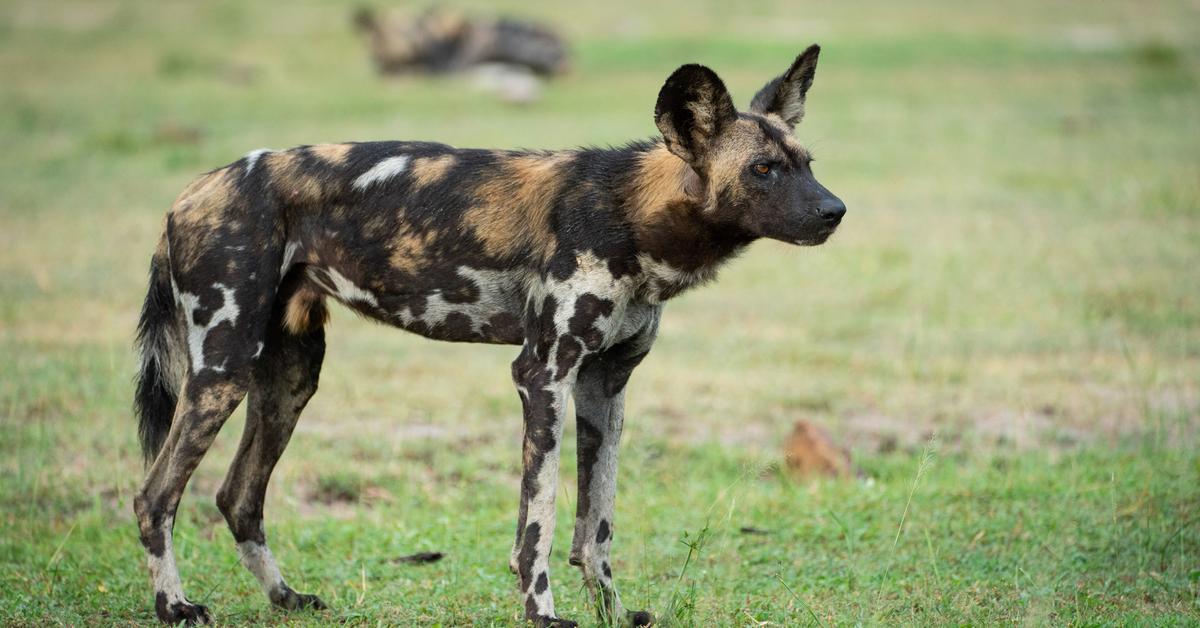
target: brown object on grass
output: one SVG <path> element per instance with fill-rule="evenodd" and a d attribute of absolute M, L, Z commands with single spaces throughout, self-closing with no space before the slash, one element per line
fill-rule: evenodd
<path fill-rule="evenodd" d="M 794 427 L 785 444 L 785 457 L 788 467 L 798 475 L 807 476 L 849 477 L 856 475 L 848 451 L 834 443 L 826 431 L 811 422 L 800 420 L 795 423 Z"/>

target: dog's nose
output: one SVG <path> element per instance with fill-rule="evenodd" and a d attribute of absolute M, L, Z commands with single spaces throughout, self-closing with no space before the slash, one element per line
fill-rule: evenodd
<path fill-rule="evenodd" d="M 846 208 L 843 202 L 839 199 L 835 197 L 831 197 L 822 200 L 818 207 L 818 213 L 825 221 L 833 223 L 838 223 L 846 212 Z"/>

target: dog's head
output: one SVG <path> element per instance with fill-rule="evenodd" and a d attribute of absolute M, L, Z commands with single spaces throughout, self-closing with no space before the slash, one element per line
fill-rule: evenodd
<path fill-rule="evenodd" d="M 690 165 L 704 185 L 706 201 L 703 219 L 761 237 L 766 237 L 797 244 L 814 245 L 822 243 L 834 232 L 846 210 L 844 203 L 814 179 L 811 154 L 793 137 L 793 130 L 803 116 L 807 91 L 812 84 L 820 48 L 814 44 L 797 57 L 787 72 L 767 83 L 755 96 L 748 112 L 738 112 L 722 80 L 709 67 L 693 64 L 681 66 L 667 80 L 659 93 L 654 118 L 669 150 Z"/>

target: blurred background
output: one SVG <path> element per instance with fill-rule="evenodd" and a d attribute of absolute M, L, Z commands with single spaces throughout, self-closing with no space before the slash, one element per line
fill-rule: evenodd
<path fill-rule="evenodd" d="M 762 241 L 726 268 L 717 283 L 668 303 L 659 342 L 629 385 L 613 566 L 626 603 L 682 625 L 1093 623 L 1198 618 L 1200 587 L 1200 128 L 1200 2 L 1152 2 L 547 2 L 460 2 L 440 7 L 489 25 L 498 14 L 529 20 L 561 36 L 568 63 L 543 72 L 488 66 L 380 74 L 358 3 L 33 1 L 0 1 L 0 529 L 0 624 L 148 622 L 153 608 L 129 501 L 142 476 L 131 411 L 132 336 L 163 214 L 189 179 L 257 148 L 350 140 L 429 139 L 466 147 L 556 148 L 618 144 L 656 134 L 651 113 L 661 81 L 681 63 L 707 63 L 723 77 L 740 107 L 812 41 L 824 48 L 798 138 L 817 155 L 816 175 L 850 207 L 838 235 L 815 250 Z M 520 608 L 507 565 L 519 483 L 520 403 L 508 377 L 513 348 L 438 344 L 369 323 L 336 308 L 321 385 L 274 477 L 267 505 L 267 533 L 294 589 L 319 593 L 335 610 L 291 617 L 270 611 L 238 557 L 212 500 L 240 435 L 241 413 L 231 419 L 190 484 L 175 530 L 186 590 L 222 621 L 517 625 Z M 565 443 L 555 570 L 559 613 L 586 622 L 594 613 L 565 556 L 575 509 L 573 426 Z M 797 420 L 813 425 L 858 471 L 830 479 L 790 470 L 784 446 Z M 375 3 L 369 10 L 418 20 L 429 4 Z M 439 564 L 414 566 L 393 559 L 417 551 L 445 551 Z"/>

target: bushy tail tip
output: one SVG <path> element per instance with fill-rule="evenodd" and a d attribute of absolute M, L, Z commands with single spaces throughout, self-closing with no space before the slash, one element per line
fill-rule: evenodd
<path fill-rule="evenodd" d="M 138 430 L 143 456 L 147 465 L 153 461 L 162 447 L 169 432 L 177 401 L 185 357 L 182 345 L 175 300 L 166 259 L 157 255 L 151 261 L 149 290 L 142 308 L 137 330 L 136 347 L 140 358 L 133 407 L 138 418 Z"/>

